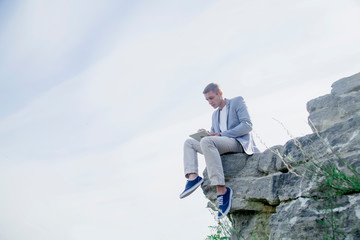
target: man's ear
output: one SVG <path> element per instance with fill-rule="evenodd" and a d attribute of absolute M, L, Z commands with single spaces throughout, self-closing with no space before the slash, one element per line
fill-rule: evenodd
<path fill-rule="evenodd" d="M 219 92 L 219 93 L 221 97 L 223 93 L 220 89 Z"/>

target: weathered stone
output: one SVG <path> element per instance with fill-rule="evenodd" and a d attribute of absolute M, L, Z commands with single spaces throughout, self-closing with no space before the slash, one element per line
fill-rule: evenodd
<path fill-rule="evenodd" d="M 341 120 L 345 120 L 351 117 L 355 116 L 359 116 L 360 104 L 359 105 L 360 99 L 360 92 L 353 92 L 349 94 L 340 98 L 339 97 L 338 104 L 339 111 L 341 114 Z"/>
<path fill-rule="evenodd" d="M 287 173 L 279 174 L 276 179 L 276 183 L 275 187 L 277 190 L 277 196 L 280 202 L 286 201 L 300 197 L 304 196 L 308 197 L 311 196 L 311 191 L 312 189 L 314 192 L 314 187 L 312 183 L 307 179 L 303 177 L 299 177 L 294 174 L 289 172 L 290 173 Z"/>
<path fill-rule="evenodd" d="M 356 116 L 360 116 L 360 73 L 359 73 L 352 76 L 345 78 L 339 80 L 334 83 L 333 82 L 331 94 L 325 95 L 310 101 L 307 104 L 307 109 L 309 113 L 309 123 L 311 127 L 315 127 L 318 131 L 322 131 L 330 127 L 335 124 L 349 119 Z"/>
<path fill-rule="evenodd" d="M 281 203 L 277 208 L 275 214 L 271 215 L 270 220 L 270 227 L 271 231 L 269 239 L 284 239 L 326 239 L 326 235 L 331 239 L 360 239 L 360 194 L 346 196 L 345 194 L 332 200 L 326 199 L 321 199 L 301 198 L 288 202 Z M 338 233 L 334 233 L 335 238 L 331 238 L 335 228 L 331 228 L 330 223 L 334 224 Z"/>
<path fill-rule="evenodd" d="M 325 95 L 309 101 L 306 106 L 308 112 L 310 113 L 321 110 L 322 109 L 332 109 L 334 105 L 335 107 L 339 98 L 332 94 L 328 94 L 326 95 Z"/>
<path fill-rule="evenodd" d="M 235 211 L 244 212 L 264 213 L 274 213 L 275 211 L 275 206 L 273 206 L 267 205 L 259 201 L 250 201 L 237 197 L 239 198 L 233 198 L 232 205 L 232 211 L 237 213 L 239 213 Z M 215 203 L 215 200 L 209 202 L 208 203 L 207 207 L 215 211 L 217 211 L 217 207 Z"/>
<path fill-rule="evenodd" d="M 237 214 L 242 217 L 234 218 L 234 228 L 237 229 L 237 232 L 233 233 L 231 239 L 235 240 L 250 239 L 265 240 L 269 239 L 270 230 L 269 221 L 271 214 L 262 213 L 260 214 L 255 214 L 251 212 L 242 212 Z"/>
<path fill-rule="evenodd" d="M 341 95 L 346 94 L 352 92 L 356 92 L 360 91 L 360 73 L 359 73 L 352 75 L 353 76 L 343 78 L 337 81 L 332 84 L 332 89 L 331 93 L 335 95 Z"/>
<path fill-rule="evenodd" d="M 335 123 L 340 122 L 342 118 L 342 115 L 339 108 L 323 108 L 316 111 L 310 113 L 308 119 L 310 127 L 314 128 L 318 131 L 322 131 L 330 127 Z"/>
<path fill-rule="evenodd" d="M 243 177 L 259 177 L 265 175 L 259 171 L 258 171 L 257 167 L 260 155 L 262 155 L 257 153 L 251 156 L 249 156 L 243 153 L 240 153 L 236 154 L 230 154 L 222 156 L 225 178 L 232 178 L 235 176 L 241 175 Z"/>
<path fill-rule="evenodd" d="M 234 221 L 234 227 L 241 237 L 237 238 L 234 233 L 231 239 L 325 239 L 333 230 L 337 230 L 340 235 L 335 239 L 360 239 L 360 193 L 352 191 L 346 191 L 332 201 L 326 198 L 329 193 L 328 188 L 318 183 L 324 179 L 324 168 L 330 166 L 336 166 L 349 176 L 357 175 L 356 170 L 360 173 L 360 73 L 353 76 L 339 80 L 333 84 L 331 93 L 308 102 L 309 119 L 315 126 L 314 133 L 288 141 L 284 146 L 275 146 L 262 153 L 258 153 L 251 156 L 244 154 L 230 154 L 222 156 L 226 185 L 232 188 L 234 192 L 230 213 Z M 202 188 L 205 195 L 210 201 L 208 206 L 216 210 L 216 188 L 211 186 L 205 169 Z M 336 228 L 326 228 L 329 219 L 336 223 Z M 321 225 L 321 221 L 326 223 Z"/>
<path fill-rule="evenodd" d="M 261 155 L 261 159 L 258 162 L 258 171 L 259 171 L 266 174 L 275 173 L 279 171 L 279 169 L 282 169 L 283 165 L 277 163 L 281 163 L 281 159 L 276 152 L 281 153 L 283 148 L 282 146 L 275 146 L 268 149 Z"/>
<path fill-rule="evenodd" d="M 280 203 L 277 194 L 275 187 L 276 174 L 258 178 L 250 177 L 246 177 L 232 178 L 227 181 L 227 185 L 234 190 L 232 210 L 260 211 L 267 212 L 269 211 L 267 207 L 269 205 L 276 205 Z M 216 191 L 215 187 L 209 185 L 209 181 L 205 180 L 202 186 L 203 191 L 207 198 L 213 202 L 216 202 Z M 207 179 L 207 175 L 208 174 L 204 173 L 205 179 Z M 244 206 L 249 206 L 249 208 L 244 208 Z M 252 208 L 256 205 L 256 209 Z M 251 203 L 256 203 L 255 205 Z M 261 208 L 260 206 L 265 206 Z"/>

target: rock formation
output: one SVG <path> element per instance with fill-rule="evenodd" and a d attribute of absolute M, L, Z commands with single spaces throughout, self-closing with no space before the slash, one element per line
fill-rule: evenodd
<path fill-rule="evenodd" d="M 332 89 L 331 93 L 308 102 L 307 107 L 309 114 L 309 124 L 314 128 L 314 133 L 288 141 L 284 146 L 274 146 L 264 152 L 248 156 L 244 154 L 231 154 L 222 156 L 224 171 L 227 185 L 234 190 L 233 202 L 230 214 L 234 220 L 233 227 L 241 237 L 236 237 L 234 233 L 232 239 L 326 239 L 331 239 L 332 235 L 336 235 L 336 239 L 360 239 L 360 192 L 349 191 L 331 198 L 326 197 L 328 189 L 319 183 L 324 177 L 308 170 L 311 162 L 316 162 L 320 167 L 333 163 L 349 176 L 355 175 L 349 170 L 352 166 L 360 172 L 360 72 L 350 77 L 341 79 L 332 84 Z M 209 180 L 205 169 L 204 176 L 203 192 L 210 201 L 209 207 L 216 205 L 216 195 L 215 188 L 209 185 Z"/>

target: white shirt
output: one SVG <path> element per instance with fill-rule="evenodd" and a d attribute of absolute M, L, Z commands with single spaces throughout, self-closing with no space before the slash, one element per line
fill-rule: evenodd
<path fill-rule="evenodd" d="M 220 114 L 219 125 L 221 132 L 227 131 L 227 109 L 226 104 L 221 111 L 220 109 Z"/>

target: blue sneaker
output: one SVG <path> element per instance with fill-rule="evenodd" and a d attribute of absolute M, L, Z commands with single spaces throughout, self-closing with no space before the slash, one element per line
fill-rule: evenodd
<path fill-rule="evenodd" d="M 230 210 L 231 206 L 231 201 L 233 193 L 232 189 L 226 187 L 227 191 L 225 194 L 217 196 L 219 212 L 218 213 L 218 218 L 221 219 L 227 215 Z"/>
<path fill-rule="evenodd" d="M 202 184 L 204 180 L 199 176 L 195 179 L 190 181 L 189 179 L 186 184 L 185 189 L 180 195 L 180 199 L 181 199 L 189 195 L 193 192 Z"/>

